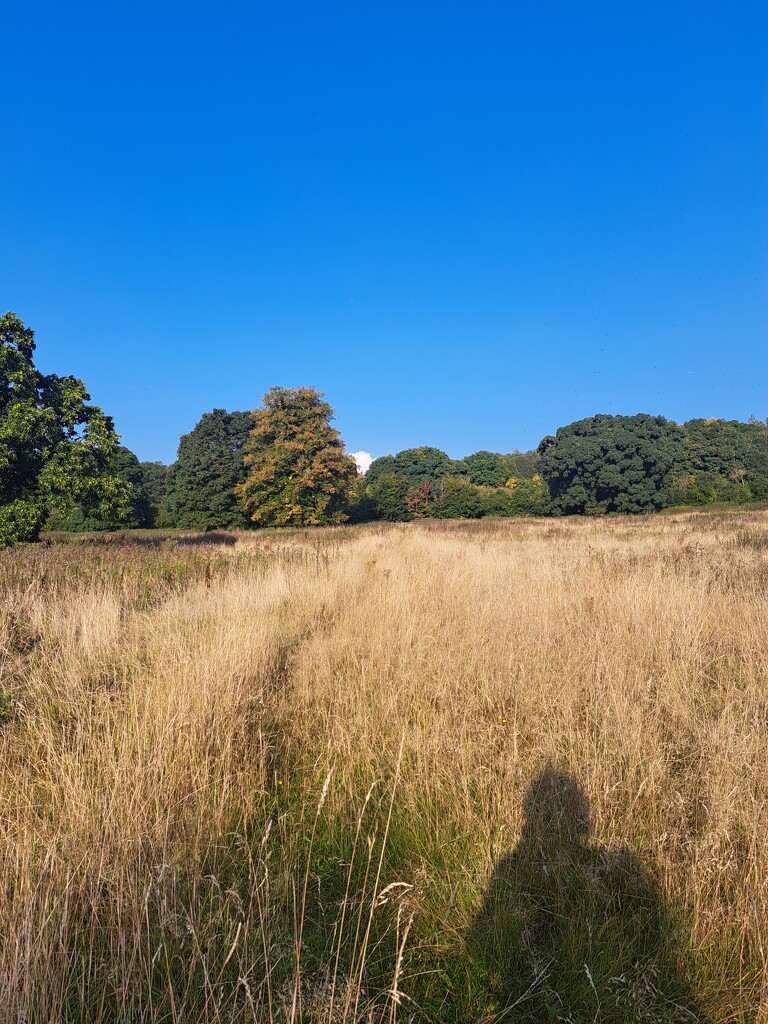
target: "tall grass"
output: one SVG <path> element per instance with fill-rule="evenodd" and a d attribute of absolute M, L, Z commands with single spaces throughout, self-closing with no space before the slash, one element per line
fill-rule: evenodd
<path fill-rule="evenodd" d="M 250 1021 L 768 1021 L 768 743 L 768 512 L 686 512 L 641 519 L 441 523 L 229 536 L 204 545 L 169 536 L 29 547 L 0 553 L 0 1018 L 18 1021 Z"/>

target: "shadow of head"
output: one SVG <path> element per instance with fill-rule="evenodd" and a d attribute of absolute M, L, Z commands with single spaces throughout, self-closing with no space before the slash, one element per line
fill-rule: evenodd
<path fill-rule="evenodd" d="M 576 842 L 588 836 L 591 829 L 589 799 L 574 775 L 548 764 L 530 784 L 523 801 L 524 822 L 521 839 L 535 839 L 540 842 Z"/>

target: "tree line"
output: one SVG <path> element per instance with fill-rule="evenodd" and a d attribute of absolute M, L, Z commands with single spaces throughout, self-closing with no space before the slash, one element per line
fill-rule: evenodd
<path fill-rule="evenodd" d="M 143 462 L 119 442 L 112 419 L 91 403 L 84 383 L 73 376 L 42 375 L 34 365 L 35 333 L 11 312 L 0 318 L 0 546 L 35 539 L 42 529 L 75 531 L 158 527 L 197 530 L 267 526 L 309 526 L 373 520 L 404 521 L 419 518 L 478 518 L 484 516 L 639 513 L 675 506 L 768 501 L 768 421 L 692 420 L 680 425 L 657 415 L 598 415 L 563 426 L 531 452 L 478 452 L 455 461 L 438 448 L 422 446 L 377 458 L 362 477 L 332 422 L 333 410 L 315 388 L 271 388 L 255 411 L 211 410 L 180 440 L 175 463 Z"/>

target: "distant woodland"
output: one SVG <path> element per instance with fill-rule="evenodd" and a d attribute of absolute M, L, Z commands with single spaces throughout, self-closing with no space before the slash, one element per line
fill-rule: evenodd
<path fill-rule="evenodd" d="M 481 450 L 456 461 L 436 447 L 422 446 L 377 458 L 362 477 L 332 422 L 334 412 L 315 388 L 271 388 L 254 411 L 211 410 L 180 441 L 173 465 L 141 461 L 120 442 L 111 417 L 91 403 L 84 382 L 72 376 L 42 375 L 34 365 L 35 333 L 11 312 L 0 318 L 0 546 L 36 539 L 42 530 L 87 531 L 161 527 L 200 530 L 273 526 L 311 526 L 375 520 L 406 521 L 413 519 L 644 513 L 669 507 L 768 501 L 768 420 L 694 419 L 680 425 L 661 416 L 599 414 L 561 427 L 533 451 L 501 453 Z"/>

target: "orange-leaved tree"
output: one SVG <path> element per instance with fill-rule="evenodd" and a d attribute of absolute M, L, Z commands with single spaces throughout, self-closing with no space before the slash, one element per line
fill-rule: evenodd
<path fill-rule="evenodd" d="M 254 412 L 254 426 L 244 448 L 248 475 L 237 491 L 245 511 L 253 522 L 260 526 L 310 526 L 340 523 L 346 520 L 346 508 L 349 491 L 357 476 L 357 469 L 353 459 L 345 453 L 340 433 L 330 424 L 334 411 L 319 392 L 311 387 L 287 388 L 273 387 L 263 396 L 263 407 Z"/>

